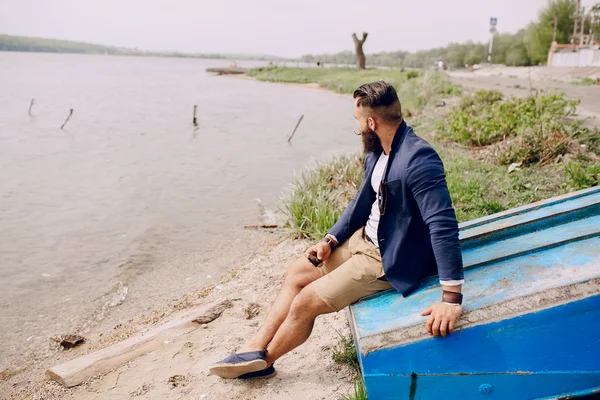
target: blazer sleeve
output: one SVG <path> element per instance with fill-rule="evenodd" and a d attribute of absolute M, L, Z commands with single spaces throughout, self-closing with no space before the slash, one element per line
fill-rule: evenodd
<path fill-rule="evenodd" d="M 458 224 L 452 204 L 445 177 L 443 164 L 439 156 L 432 147 L 422 147 L 410 158 L 407 170 L 407 184 L 417 204 L 424 222 L 428 226 L 433 250 L 438 270 L 440 281 L 454 281 L 464 279 L 462 257 L 459 239 L 459 231 Z"/>

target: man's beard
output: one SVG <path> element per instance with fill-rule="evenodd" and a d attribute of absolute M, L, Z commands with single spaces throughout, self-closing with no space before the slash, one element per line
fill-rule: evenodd
<path fill-rule="evenodd" d="M 370 153 L 381 153 L 383 149 L 382 148 L 379 138 L 375 132 L 367 127 L 360 132 L 363 143 L 363 149 L 365 154 Z"/>

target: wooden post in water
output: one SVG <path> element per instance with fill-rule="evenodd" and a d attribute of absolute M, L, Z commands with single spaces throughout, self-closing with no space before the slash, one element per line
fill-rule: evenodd
<path fill-rule="evenodd" d="M 288 143 L 290 142 L 296 131 L 300 124 L 303 119 L 304 115 L 302 114 L 290 137 L 288 139 Z"/>
<path fill-rule="evenodd" d="M 73 113 L 73 109 L 71 107 L 70 112 L 67 118 L 61 127 L 61 131 L 62 130 L 69 120 Z"/>
<path fill-rule="evenodd" d="M 32 98 L 30 104 L 29 110 L 28 112 L 29 116 L 32 116 L 32 113 L 31 113 L 33 105 L 34 105 L 35 100 L 36 99 Z"/>
<path fill-rule="evenodd" d="M 197 105 L 194 105 L 193 114 L 193 124 L 194 126 L 198 126 L 196 114 L 197 110 Z"/>

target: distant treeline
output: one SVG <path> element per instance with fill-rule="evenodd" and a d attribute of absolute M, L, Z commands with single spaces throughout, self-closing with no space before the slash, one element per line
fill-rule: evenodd
<path fill-rule="evenodd" d="M 519 31 L 515 34 L 504 34 L 496 35 L 494 39 L 492 57 L 492 63 L 519 66 L 544 64 L 547 60 L 548 52 L 551 46 L 553 33 L 554 18 L 557 17 L 557 43 L 570 43 L 573 35 L 576 11 L 576 2 L 572 0 L 549 0 L 547 6 L 539 12 L 538 19 Z M 487 61 L 488 43 L 467 42 L 462 44 L 452 43 L 446 47 L 437 48 L 410 53 L 405 51 L 383 52 L 367 55 L 367 64 L 394 67 L 405 67 L 422 68 L 432 66 L 437 60 L 442 60 L 454 67 L 477 64 Z M 353 64 L 357 61 L 353 51 L 345 51 L 335 54 L 313 55 L 306 55 L 302 57 L 302 61 L 313 62 L 320 60 L 325 63 L 334 64 Z M 597 14 L 600 9 L 600 2 L 591 10 L 585 10 L 586 15 L 595 8 L 596 12 L 592 12 L 591 18 L 587 19 L 584 26 L 584 33 L 588 34 L 590 27 L 594 33 L 600 31 L 600 19 Z M 596 41 L 600 35 L 596 33 Z"/>
<path fill-rule="evenodd" d="M 144 56 L 172 57 L 195 58 L 225 59 L 266 60 L 282 60 L 282 58 L 266 55 L 226 54 L 195 54 L 176 52 L 154 52 L 135 49 L 101 45 L 79 42 L 31 37 L 4 35 L 0 35 L 0 51 L 42 52 L 63 53 L 98 54 L 123 55 Z"/>

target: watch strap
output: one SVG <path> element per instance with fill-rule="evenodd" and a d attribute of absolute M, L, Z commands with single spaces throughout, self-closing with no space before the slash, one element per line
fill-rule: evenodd
<path fill-rule="evenodd" d="M 337 246 L 337 242 L 330 237 L 328 236 L 327 236 L 320 241 L 327 243 L 330 247 L 333 252 Z"/>
<path fill-rule="evenodd" d="M 455 304 L 462 304 L 463 299 L 463 295 L 460 293 L 453 292 L 447 291 L 443 291 L 442 298 L 442 302 L 450 303 Z"/>

